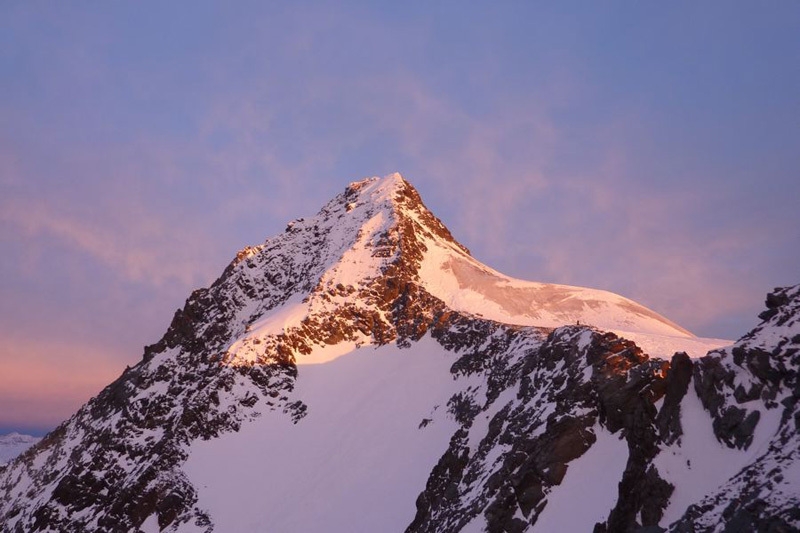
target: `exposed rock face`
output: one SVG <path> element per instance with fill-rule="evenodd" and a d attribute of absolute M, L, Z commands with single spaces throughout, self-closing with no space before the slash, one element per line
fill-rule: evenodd
<path fill-rule="evenodd" d="M 456 425 L 418 493 L 415 515 L 408 517 L 407 532 L 477 530 L 521 533 L 554 523 L 552 501 L 576 488 L 588 457 L 602 446 L 622 465 L 604 485 L 611 488 L 607 505 L 585 527 L 597 531 L 717 531 L 723 523 L 728 530 L 792 531 L 800 527 L 798 458 L 800 318 L 800 286 L 777 290 L 769 296 L 763 323 L 731 347 L 694 361 L 681 352 L 667 360 L 649 356 L 631 341 L 594 327 L 574 325 L 583 310 L 612 309 L 626 320 L 687 336 L 687 332 L 628 300 L 572 300 L 560 308 L 555 298 L 590 294 L 574 288 L 521 286 L 477 263 L 421 201 L 414 188 L 397 175 L 352 184 L 311 219 L 294 221 L 283 234 L 241 251 L 212 286 L 193 292 L 160 341 L 145 348 L 143 358 L 28 452 L 0 470 L 0 522 L 3 531 L 219 531 L 184 468 L 193 442 L 221 438 L 268 417 L 284 417 L 301 426 L 315 407 L 297 392 L 299 361 L 321 362 L 330 347 L 391 344 L 413 351 L 422 338 L 431 338 L 452 355 L 451 369 L 440 377 L 456 390 L 437 415 L 422 419 L 415 430 L 425 431 L 443 415 Z M 514 300 L 521 294 L 547 294 L 550 315 L 570 317 L 560 328 L 521 325 L 484 318 L 445 302 L 441 288 L 466 282 L 483 294 L 512 300 L 500 302 L 503 314 L 519 307 L 530 320 L 530 305 Z M 698 496 L 687 496 L 673 457 L 697 460 L 691 444 L 698 434 L 698 420 L 742 465 Z M 441 278 L 431 278 L 432 257 L 445 266 Z"/>
<path fill-rule="evenodd" d="M 454 437 L 417 502 L 417 516 L 407 531 L 458 531 L 481 515 L 488 531 L 525 531 L 545 508 L 548 494 L 563 480 L 571 461 L 583 455 L 596 441 L 596 431 L 607 431 L 626 441 L 629 452 L 628 464 L 620 483 L 620 496 L 607 524 L 599 524 L 599 530 L 623 531 L 634 527 L 639 512 L 646 525 L 657 524 L 673 487 L 661 479 L 649 462 L 657 452 L 658 434 L 653 424 L 656 414 L 654 403 L 664 396 L 670 364 L 648 358 L 631 342 L 587 328 L 572 326 L 557 329 L 548 335 L 534 329 L 498 330 L 480 351 L 467 351 L 453 366 L 454 373 L 480 373 L 487 386 L 459 398 L 459 403 L 471 406 L 460 413 L 462 428 Z"/>
<path fill-rule="evenodd" d="M 671 371 L 666 379 L 666 390 L 664 402 L 656 418 L 656 422 L 660 435 L 666 444 L 673 444 L 679 439 L 683 432 L 680 421 L 681 409 L 681 403 L 687 393 L 692 378 L 693 364 L 691 359 L 684 353 L 680 352 L 673 356 L 670 366 Z"/>

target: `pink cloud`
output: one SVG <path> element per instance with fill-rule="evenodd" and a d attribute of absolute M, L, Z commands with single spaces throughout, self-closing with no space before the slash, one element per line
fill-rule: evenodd
<path fill-rule="evenodd" d="M 124 367 L 119 356 L 111 355 L 109 349 L 103 346 L 68 341 L 5 337 L 0 345 L 0 362 L 4 371 L 0 374 L 0 426 L 52 426 L 68 417 L 90 398 L 95 395 L 106 385 L 121 374 Z M 43 334 L 47 326 L 43 325 Z"/>
<path fill-rule="evenodd" d="M 753 286 L 742 283 L 742 273 L 735 267 L 738 257 L 743 257 L 759 238 L 756 228 L 715 227 L 698 224 L 697 219 L 707 208 L 708 197 L 688 188 L 653 190 L 630 178 L 631 171 L 626 150 L 617 144 L 618 137 L 612 135 L 602 163 L 591 178 L 566 181 L 561 184 L 561 194 L 568 199 L 558 217 L 564 225 L 560 234 L 552 238 L 546 236 L 538 245 L 544 258 L 544 275 L 551 281 L 588 285 L 620 293 L 650 307 L 692 330 L 703 330 L 721 317 L 739 314 L 758 307 L 762 296 Z"/>
<path fill-rule="evenodd" d="M 175 280 L 190 286 L 200 277 L 194 259 L 181 254 L 186 250 L 173 249 L 160 238 L 166 231 L 162 224 L 152 217 L 144 217 L 136 222 L 136 226 L 122 227 L 110 224 L 99 225 L 86 222 L 76 217 L 59 213 L 42 203 L 11 203 L 6 202 L 0 215 L 4 222 L 22 230 L 31 238 L 47 234 L 60 240 L 68 246 L 87 254 L 122 273 L 129 280 L 159 285 Z"/>

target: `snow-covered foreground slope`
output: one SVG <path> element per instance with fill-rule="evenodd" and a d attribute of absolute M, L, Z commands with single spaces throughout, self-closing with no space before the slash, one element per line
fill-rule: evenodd
<path fill-rule="evenodd" d="M 795 530 L 800 527 L 800 481 L 797 477 L 800 286 L 772 293 L 763 323 L 737 343 L 699 338 L 634 302 L 604 291 L 513 280 L 479 263 L 422 204 L 415 190 L 398 175 L 353 183 L 312 218 L 291 223 L 284 233 L 241 251 L 215 283 L 192 294 L 159 343 L 146 347 L 143 358 L 28 453 L 0 469 L 0 521 L 5 531 L 162 531 L 181 532 L 242 531 L 424 531 L 648 531 Z"/>
<path fill-rule="evenodd" d="M 347 532 L 402 531 L 415 516 L 414 501 L 458 425 L 446 414 L 448 400 L 458 388 L 448 372 L 456 357 L 427 336 L 410 348 L 403 349 L 394 344 L 364 347 L 328 363 L 299 367 L 294 396 L 309 406 L 306 416 L 296 425 L 286 416 L 267 416 L 217 439 L 193 443 L 185 469 L 199 494 L 198 506 L 208 509 L 219 531 L 260 531 L 266 523 L 271 531 L 338 531 Z"/>
<path fill-rule="evenodd" d="M 16 457 L 40 440 L 40 438 L 14 432 L 6 435 L 0 435 L 0 464 L 5 463 Z"/>

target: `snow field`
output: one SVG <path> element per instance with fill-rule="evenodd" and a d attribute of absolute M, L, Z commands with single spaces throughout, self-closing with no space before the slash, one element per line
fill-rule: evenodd
<path fill-rule="evenodd" d="M 261 531 L 288 532 L 311 531 L 349 532 L 402 531 L 415 516 L 414 502 L 458 425 L 446 413 L 446 402 L 458 387 L 448 371 L 455 357 L 427 336 L 408 351 L 393 345 L 363 347 L 328 363 L 300 367 L 294 397 L 308 404 L 308 415 L 294 425 L 288 417 L 273 412 L 243 426 L 241 431 L 209 441 L 193 442 L 184 470 L 199 493 L 199 507 L 209 510 L 218 531 Z M 423 428 L 418 427 L 425 418 L 433 420 Z"/>

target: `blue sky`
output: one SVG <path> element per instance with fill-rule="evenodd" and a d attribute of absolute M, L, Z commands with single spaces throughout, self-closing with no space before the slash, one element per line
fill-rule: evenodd
<path fill-rule="evenodd" d="M 399 171 L 418 188 L 427 204 L 479 260 L 518 278 L 603 288 L 636 299 L 701 336 L 736 338 L 753 326 L 768 289 L 797 282 L 800 271 L 800 4 L 792 0 L 766 3 L 742 2 L 375 3 L 155 2 L 74 3 L 6 2 L 0 4 L 0 383 L 0 427 L 37 431 L 51 428 L 141 356 L 142 346 L 157 341 L 191 289 L 211 283 L 238 250 L 281 231 L 289 219 L 310 215 L 353 180 Z"/>

